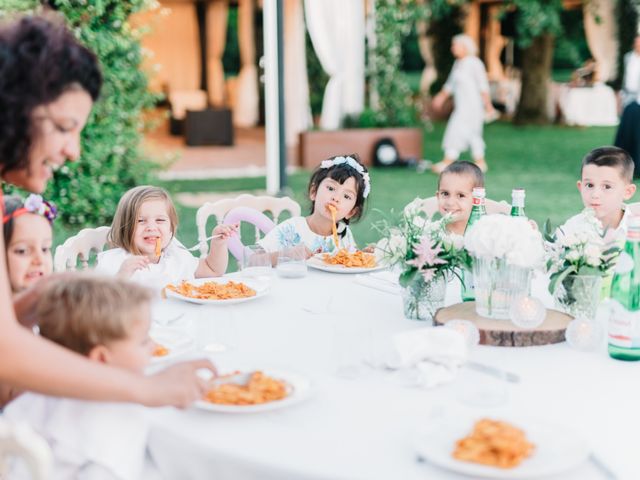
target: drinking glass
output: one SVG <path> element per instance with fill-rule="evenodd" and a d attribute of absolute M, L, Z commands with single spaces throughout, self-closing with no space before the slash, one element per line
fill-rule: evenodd
<path fill-rule="evenodd" d="M 282 249 L 278 253 L 278 257 L 276 271 L 280 277 L 287 278 L 300 278 L 306 276 L 307 274 L 306 253 L 304 245 L 297 245 L 299 246 Z"/>
<path fill-rule="evenodd" d="M 272 269 L 271 254 L 265 250 L 262 246 L 257 245 L 244 246 L 241 264 L 242 276 L 259 278 L 260 277 L 270 277 L 272 273 Z"/>

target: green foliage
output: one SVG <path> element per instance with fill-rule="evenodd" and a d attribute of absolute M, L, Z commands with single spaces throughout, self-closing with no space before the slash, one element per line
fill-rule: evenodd
<path fill-rule="evenodd" d="M 411 89 L 404 75 L 397 75 L 401 68 L 403 59 L 401 46 L 405 38 L 410 34 L 421 9 L 416 2 L 407 2 L 403 0 L 376 0 L 376 45 L 370 50 L 369 65 L 369 75 L 372 88 L 377 92 L 377 105 L 374 105 L 376 126 L 410 126 L 418 123 L 417 107 L 412 95 Z"/>
<path fill-rule="evenodd" d="M 230 6 L 228 13 L 228 21 L 226 38 L 222 60 L 225 76 L 238 76 L 240 69 L 240 57 L 238 35 L 238 9 Z"/>
<path fill-rule="evenodd" d="M 591 57 L 591 53 L 587 44 L 584 30 L 583 9 L 570 9 L 561 12 L 561 21 L 563 29 L 563 34 L 556 39 L 554 51 L 553 64 L 553 69 L 574 69 L 580 67 L 585 61 Z"/>
<path fill-rule="evenodd" d="M 446 81 L 455 60 L 451 51 L 451 43 L 454 36 L 462 32 L 462 22 L 464 13 L 462 8 L 445 2 L 447 7 L 441 7 L 435 8 L 432 12 L 432 19 L 430 23 L 428 32 L 433 38 L 432 46 L 435 66 L 437 71 L 437 78 L 431 86 L 431 94 L 435 93 L 439 91 Z M 434 2 L 434 8 L 439 2 Z"/>
<path fill-rule="evenodd" d="M 535 38 L 545 34 L 550 34 L 556 36 L 562 33 L 562 24 L 560 16 L 562 11 L 562 0 L 509 0 L 505 2 L 505 9 L 513 8 L 517 9 L 516 24 L 516 30 L 517 34 L 516 41 L 520 47 L 525 48 L 529 47 Z"/>
<path fill-rule="evenodd" d="M 156 97 L 147 91 L 147 76 L 141 69 L 142 55 L 140 41 L 141 32 L 132 28 L 128 22 L 129 15 L 152 6 L 147 0 L 132 0 L 125 2 L 117 0 L 57 0 L 54 5 L 67 19 L 69 25 L 81 41 L 96 53 L 100 61 L 104 80 L 101 97 L 94 107 L 90 119 L 82 134 L 82 154 L 80 162 L 65 165 L 56 175 L 46 195 L 58 205 L 63 224 L 77 228 L 82 226 L 107 224 L 111 222 L 118 200 L 126 190 L 138 184 L 150 182 L 149 175 L 156 165 L 143 157 L 140 146 L 143 110 L 152 106 Z"/>
<path fill-rule="evenodd" d="M 309 86 L 310 104 L 312 115 L 316 116 L 321 114 L 324 91 L 329 78 L 327 74 L 323 69 L 313 47 L 309 34 L 307 33 L 305 37 L 307 66 L 307 70 Z"/>

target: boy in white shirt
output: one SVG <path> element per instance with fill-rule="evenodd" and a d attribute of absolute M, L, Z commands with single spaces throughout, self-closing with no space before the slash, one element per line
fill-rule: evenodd
<path fill-rule="evenodd" d="M 131 404 L 94 402 L 25 393 L 12 402 L 5 410 L 5 415 L 14 421 L 27 423 L 49 443 L 54 455 L 53 471 L 50 480 L 137 480 L 150 477 L 150 462 L 145 462 L 148 426 L 143 407 Z M 92 360 L 141 373 L 150 361 L 154 345 L 149 334 L 151 290 L 130 282 L 112 278 L 78 275 L 48 286 L 39 300 L 36 311 L 41 335 Z M 17 463 L 9 478 L 19 480 L 31 476 Z"/>
<path fill-rule="evenodd" d="M 593 210 L 597 219 L 601 222 L 602 226 L 607 232 L 607 238 L 620 242 L 624 240 L 626 233 L 626 219 L 629 214 L 626 208 L 625 202 L 633 197 L 636 190 L 633 180 L 634 162 L 625 150 L 611 146 L 597 148 L 588 153 L 582 160 L 581 179 L 576 183 L 582 198 L 584 207 Z M 584 222 L 584 214 L 580 213 L 568 220 L 564 225 L 570 227 L 575 222 Z"/>

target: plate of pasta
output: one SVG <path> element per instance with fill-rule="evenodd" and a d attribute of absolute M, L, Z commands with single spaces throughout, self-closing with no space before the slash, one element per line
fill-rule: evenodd
<path fill-rule="evenodd" d="M 566 427 L 545 422 L 538 419 L 522 420 L 510 420 L 486 418 L 475 419 L 463 418 L 451 418 L 440 423 L 418 438 L 416 448 L 419 458 L 435 466 L 476 478 L 506 479 L 515 480 L 537 478 L 559 474 L 576 467 L 588 459 L 590 450 L 586 440 L 576 432 Z"/>
<path fill-rule="evenodd" d="M 336 273 L 365 273 L 384 269 L 388 267 L 380 263 L 373 253 L 367 253 L 359 250 L 354 252 L 350 252 L 344 249 L 342 249 L 335 253 L 322 253 L 312 256 L 307 262 L 308 266 L 319 270 Z"/>
<path fill-rule="evenodd" d="M 225 277 L 219 277 L 217 278 L 206 278 L 183 281 L 178 284 L 169 284 L 165 286 L 164 292 L 167 297 L 178 299 L 193 303 L 210 305 L 231 304 L 241 303 L 255 299 L 265 295 L 269 289 L 269 283 L 255 279 L 242 279 L 241 281 Z"/>
<path fill-rule="evenodd" d="M 229 375 L 227 380 L 224 375 L 212 381 L 212 385 L 203 399 L 195 403 L 195 408 L 222 413 L 254 413 L 273 410 L 287 407 L 306 399 L 311 389 L 311 382 L 303 376 L 289 372 L 269 370 L 252 370 L 247 372 Z"/>

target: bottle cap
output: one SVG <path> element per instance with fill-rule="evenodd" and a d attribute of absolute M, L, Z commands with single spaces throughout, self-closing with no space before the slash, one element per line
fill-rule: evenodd
<path fill-rule="evenodd" d="M 525 189 L 521 188 L 514 188 L 512 191 L 512 197 L 523 198 L 526 196 Z"/>
<path fill-rule="evenodd" d="M 485 198 L 486 192 L 484 187 L 474 187 L 472 193 L 473 197 L 476 197 Z"/>

